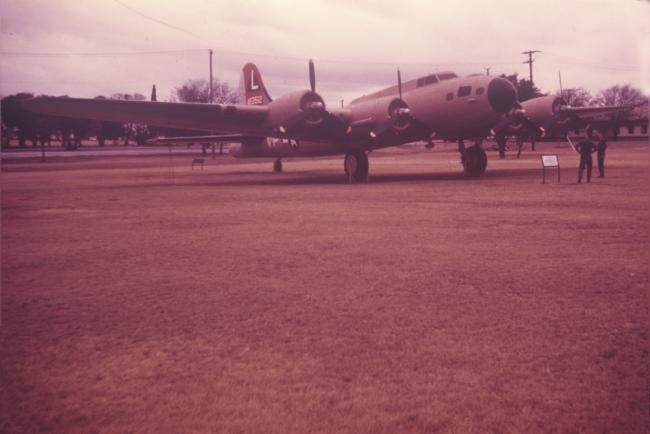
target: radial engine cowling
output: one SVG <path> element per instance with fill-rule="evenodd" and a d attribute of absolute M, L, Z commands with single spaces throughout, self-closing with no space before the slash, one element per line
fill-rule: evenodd
<path fill-rule="evenodd" d="M 412 120 L 409 107 L 404 100 L 392 96 L 381 98 L 358 102 L 354 104 L 354 117 L 352 120 L 352 125 L 367 125 L 376 127 L 379 131 L 389 128 L 395 131 L 401 131 L 407 129 L 411 124 Z"/>
<path fill-rule="evenodd" d="M 289 130 L 300 125 L 319 125 L 324 119 L 326 114 L 324 101 L 321 96 L 315 92 L 308 90 L 291 92 L 272 101 L 269 105 L 269 121 L 272 126 L 280 129 Z"/>
<path fill-rule="evenodd" d="M 556 115 L 561 111 L 562 107 L 567 105 L 565 101 L 562 98 L 554 96 L 543 96 L 526 101 L 521 103 L 522 108 L 525 110 L 525 116 L 534 123 L 539 126 L 551 117 Z"/>

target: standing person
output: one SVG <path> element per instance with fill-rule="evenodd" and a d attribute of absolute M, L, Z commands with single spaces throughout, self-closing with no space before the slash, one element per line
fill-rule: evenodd
<path fill-rule="evenodd" d="M 605 152 L 607 147 L 607 143 L 605 142 L 603 133 L 600 131 L 596 131 L 596 139 L 598 140 L 597 147 L 597 159 L 599 174 L 598 178 L 604 178 L 604 170 Z"/>
<path fill-rule="evenodd" d="M 587 182 L 591 182 L 592 163 L 592 153 L 596 152 L 597 149 L 592 140 L 592 130 L 587 128 L 587 137 L 576 145 L 576 149 L 580 155 L 580 161 L 578 177 L 578 183 L 581 183 L 582 178 L 585 167 L 587 167 Z"/>

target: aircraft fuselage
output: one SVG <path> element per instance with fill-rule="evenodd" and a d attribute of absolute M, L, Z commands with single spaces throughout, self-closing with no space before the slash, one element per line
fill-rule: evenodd
<path fill-rule="evenodd" d="M 333 155 L 345 153 L 351 149 L 367 151 L 432 138 L 443 138 L 451 140 L 480 138 L 488 135 L 491 127 L 500 120 L 516 101 L 516 93 L 511 84 L 504 79 L 480 75 L 459 78 L 455 77 L 441 80 L 434 74 L 404 83 L 402 99 L 409 108 L 411 117 L 417 128 L 410 127 L 402 129 L 394 128 L 387 133 L 377 136 L 372 133 L 377 125 L 390 119 L 388 106 L 399 97 L 396 85 L 354 100 L 342 109 L 329 109 L 334 115 L 346 120 L 351 126 L 346 134 L 334 137 L 319 136 L 319 131 L 315 131 L 313 139 L 296 140 L 284 134 L 265 138 L 253 143 L 231 145 L 230 154 L 238 158 L 255 157 L 280 157 Z"/>

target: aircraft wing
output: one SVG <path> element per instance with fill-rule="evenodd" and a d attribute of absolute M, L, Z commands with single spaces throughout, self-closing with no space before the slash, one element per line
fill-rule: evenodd
<path fill-rule="evenodd" d="M 632 106 L 609 106 L 607 107 L 563 107 L 560 111 L 570 116 L 576 116 L 585 121 L 589 121 L 608 115 L 627 112 L 633 108 Z"/>
<path fill-rule="evenodd" d="M 203 131 L 213 131 L 260 136 L 267 135 L 265 121 L 268 115 L 268 107 L 259 105 L 232 105 L 189 103 L 179 103 L 98 99 L 65 98 L 49 97 L 38 97 L 21 102 L 26 110 L 53 116 L 59 116 L 102 121 L 127 122 L 142 123 L 153 126 L 178 128 Z"/>

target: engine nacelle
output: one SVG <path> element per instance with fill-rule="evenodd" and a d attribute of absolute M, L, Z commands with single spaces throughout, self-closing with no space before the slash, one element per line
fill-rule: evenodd
<path fill-rule="evenodd" d="M 567 105 L 565 101 L 562 98 L 554 96 L 543 96 L 526 101 L 521 103 L 522 108 L 525 110 L 525 116 L 534 123 L 540 127 L 546 120 L 555 115 L 562 109 L 562 107 Z"/>
<path fill-rule="evenodd" d="M 354 116 L 351 120 L 351 125 L 362 125 L 377 126 L 386 123 L 392 119 L 396 120 L 392 123 L 391 128 L 396 131 L 403 130 L 409 127 L 411 122 L 408 105 L 403 100 L 393 96 L 386 97 L 353 103 L 354 111 Z"/>
<path fill-rule="evenodd" d="M 300 124 L 317 125 L 323 121 L 325 114 L 325 103 L 321 96 L 316 93 L 309 90 L 304 90 L 286 94 L 274 100 L 268 105 L 269 109 L 269 114 L 268 118 L 271 126 L 278 128 L 290 129 Z"/>

